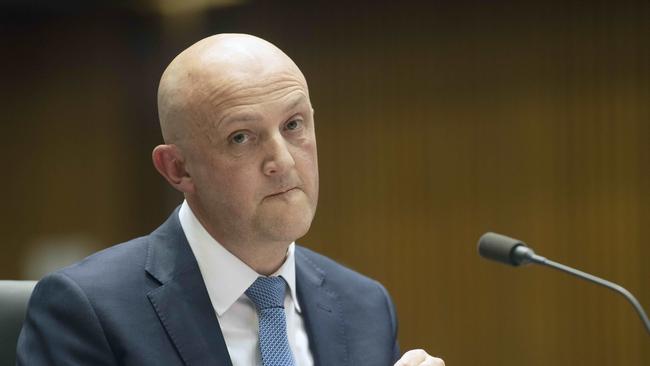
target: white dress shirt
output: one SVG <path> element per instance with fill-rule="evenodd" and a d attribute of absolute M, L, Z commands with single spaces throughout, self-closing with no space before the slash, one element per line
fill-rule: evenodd
<path fill-rule="evenodd" d="M 197 262 L 218 320 L 233 366 L 262 366 L 258 335 L 259 330 L 258 317 L 254 304 L 244 293 L 260 275 L 242 261 L 227 250 L 208 233 L 195 216 L 188 204 L 184 200 L 179 212 L 180 223 Z M 297 366 L 313 366 L 313 359 L 309 347 L 307 334 L 296 293 L 294 243 L 289 246 L 286 259 L 281 268 L 272 276 L 282 276 L 288 284 L 288 290 L 285 295 L 284 305 L 286 315 L 288 339 Z"/>

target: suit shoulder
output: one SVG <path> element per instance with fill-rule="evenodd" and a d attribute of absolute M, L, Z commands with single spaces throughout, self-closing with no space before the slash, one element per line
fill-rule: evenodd
<path fill-rule="evenodd" d="M 125 279 L 132 279 L 136 273 L 142 274 L 147 256 L 148 240 L 146 236 L 133 239 L 123 243 L 115 245 L 95 253 L 75 263 L 54 272 L 50 275 L 63 275 L 77 283 L 82 289 L 86 285 L 93 285 L 97 286 L 107 282 L 116 282 Z"/>
<path fill-rule="evenodd" d="M 354 287 L 358 286 L 376 288 L 378 285 L 384 292 L 385 290 L 381 284 L 375 280 L 352 269 L 328 257 L 301 246 L 296 246 L 296 255 L 309 263 L 316 270 L 326 275 L 329 280 L 343 284 L 354 285 L 349 287 Z"/>

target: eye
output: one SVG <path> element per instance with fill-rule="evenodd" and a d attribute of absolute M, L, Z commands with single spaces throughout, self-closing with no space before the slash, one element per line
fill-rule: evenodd
<path fill-rule="evenodd" d="M 236 144 L 242 144 L 246 143 L 249 139 L 250 138 L 248 134 L 244 132 L 237 132 L 230 136 L 230 141 Z"/>
<path fill-rule="evenodd" d="M 291 120 L 285 124 L 285 127 L 286 129 L 291 131 L 300 129 L 300 128 L 302 124 L 302 120 L 298 119 L 293 119 L 295 120 Z"/>

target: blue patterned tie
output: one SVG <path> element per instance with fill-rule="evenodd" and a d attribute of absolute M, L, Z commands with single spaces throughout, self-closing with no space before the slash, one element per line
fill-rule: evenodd
<path fill-rule="evenodd" d="M 262 362 L 263 366 L 294 366 L 295 364 L 288 341 L 286 319 L 284 308 L 285 287 L 286 285 L 284 279 L 280 277 L 258 277 L 252 285 L 247 289 L 246 294 L 253 302 L 256 306 L 259 318 L 259 340 Z"/>

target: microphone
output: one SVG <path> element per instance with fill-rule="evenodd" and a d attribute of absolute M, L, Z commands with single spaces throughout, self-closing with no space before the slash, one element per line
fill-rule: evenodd
<path fill-rule="evenodd" d="M 479 255 L 485 258 L 514 266 L 518 266 L 533 263 L 550 267 L 603 286 L 621 294 L 630 302 L 635 309 L 649 334 L 650 334 L 650 321 L 637 299 L 627 290 L 619 285 L 595 276 L 550 260 L 542 256 L 538 255 L 522 241 L 500 234 L 489 232 L 482 235 L 478 242 L 478 251 Z"/>

